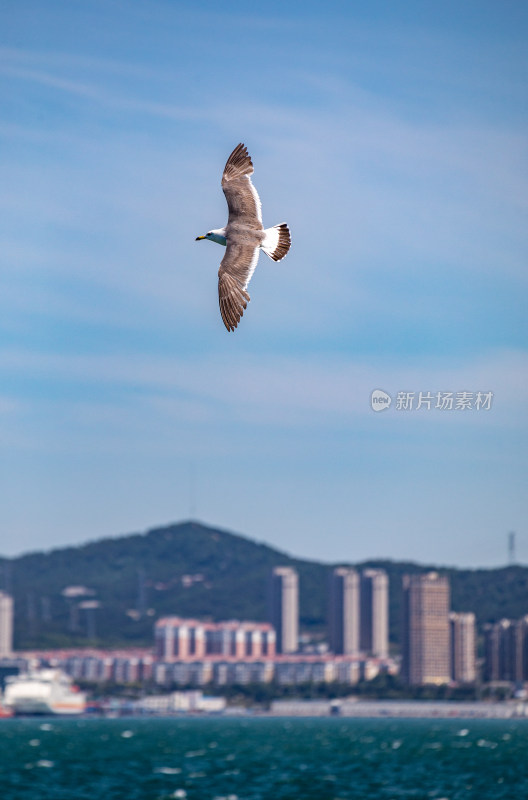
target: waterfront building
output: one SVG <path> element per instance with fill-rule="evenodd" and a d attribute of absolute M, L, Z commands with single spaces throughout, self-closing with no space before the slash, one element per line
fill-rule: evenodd
<path fill-rule="evenodd" d="M 359 576 L 355 569 L 341 567 L 333 570 L 329 578 L 329 592 L 328 627 L 330 650 L 335 654 L 355 655 L 359 653 L 360 635 L 359 586 Z"/>
<path fill-rule="evenodd" d="M 516 622 L 516 630 L 517 634 L 516 645 L 516 682 L 528 682 L 528 615 L 525 615 Z"/>
<path fill-rule="evenodd" d="M 353 685 L 358 683 L 361 677 L 362 665 L 359 660 L 343 659 L 335 659 L 335 680 L 339 683 L 349 684 Z"/>
<path fill-rule="evenodd" d="M 13 625 L 14 611 L 13 598 L 7 593 L 0 591 L 0 658 L 7 657 L 11 655 L 13 651 Z"/>
<path fill-rule="evenodd" d="M 149 650 L 138 648 L 126 650 L 105 651 L 88 648 L 84 650 L 63 650 L 26 653 L 18 659 L 2 660 L 6 667 L 15 667 L 23 671 L 41 666 L 52 666 L 63 670 L 75 680 L 84 680 L 96 683 L 136 684 L 140 682 L 150 682 L 167 689 L 173 686 L 201 688 L 209 684 L 226 685 L 268 683 L 275 680 L 282 685 L 316 684 L 336 681 L 353 685 L 360 680 L 372 680 L 381 670 L 395 674 L 396 666 L 393 661 L 355 656 L 336 656 L 329 654 L 304 654 L 263 656 L 259 658 L 248 656 L 242 658 L 212 654 L 200 659 L 187 658 L 182 660 L 156 661 Z"/>
<path fill-rule="evenodd" d="M 164 617 L 155 624 L 155 650 L 157 658 L 166 662 L 191 659 L 198 660 L 210 655 L 242 658 L 249 657 L 273 656 L 275 652 L 275 632 L 269 623 L 240 622 L 235 620 L 215 623 L 177 617 Z"/>
<path fill-rule="evenodd" d="M 332 682 L 336 680 L 336 672 L 334 660 L 329 658 L 300 657 L 295 659 L 285 659 L 275 661 L 274 678 L 279 685 L 295 685 L 302 684 Z"/>
<path fill-rule="evenodd" d="M 360 582 L 360 650 L 366 654 L 378 658 L 386 658 L 388 654 L 388 617 L 389 613 L 388 580 L 387 573 L 381 569 L 366 569 L 362 571 Z"/>
<path fill-rule="evenodd" d="M 528 614 L 518 620 L 502 619 L 496 623 L 484 625 L 485 651 L 483 677 L 486 682 L 506 681 L 520 683 L 528 681 Z"/>
<path fill-rule="evenodd" d="M 191 690 L 189 691 L 178 691 L 157 695 L 152 695 L 141 698 L 137 704 L 137 708 L 143 713 L 160 715 L 187 712 L 195 712 L 218 713 L 225 710 L 227 703 L 225 698 L 204 696 L 202 690 Z"/>
<path fill-rule="evenodd" d="M 299 608 L 298 585 L 298 573 L 291 567 L 275 567 L 272 572 L 269 587 L 269 619 L 276 632 L 276 652 L 282 654 L 298 652 L 298 630 Z"/>
<path fill-rule="evenodd" d="M 515 679 L 515 656 L 516 644 L 515 627 L 513 621 L 505 618 L 495 623 L 484 625 L 484 648 L 485 652 L 483 678 L 485 682 L 507 681 L 512 683 Z"/>
<path fill-rule="evenodd" d="M 456 613 L 452 612 L 449 616 L 450 632 L 451 676 L 456 683 L 473 683 L 476 679 L 476 662 L 475 615 L 471 613 Z"/>
<path fill-rule="evenodd" d="M 449 583 L 447 578 L 435 572 L 425 574 L 407 575 L 403 576 L 402 617 L 402 677 L 409 685 L 440 684 L 449 683 L 450 677 Z"/>

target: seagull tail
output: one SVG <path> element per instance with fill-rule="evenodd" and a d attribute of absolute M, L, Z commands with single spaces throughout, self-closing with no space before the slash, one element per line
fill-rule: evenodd
<path fill-rule="evenodd" d="M 265 230 L 265 237 L 261 245 L 261 249 L 274 261 L 279 261 L 283 259 L 289 251 L 291 244 L 291 237 L 289 229 L 286 223 L 282 223 Z"/>

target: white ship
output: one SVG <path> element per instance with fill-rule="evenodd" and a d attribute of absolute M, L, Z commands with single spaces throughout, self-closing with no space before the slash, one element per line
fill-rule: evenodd
<path fill-rule="evenodd" d="M 73 685 L 71 678 L 59 669 L 40 669 L 16 676 L 7 676 L 5 684 L 3 704 L 17 714 L 45 714 L 66 715 L 79 714 L 85 711 L 86 703 L 86 696 Z"/>

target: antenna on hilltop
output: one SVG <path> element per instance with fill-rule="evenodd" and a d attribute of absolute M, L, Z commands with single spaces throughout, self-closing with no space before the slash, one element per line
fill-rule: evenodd
<path fill-rule="evenodd" d="M 197 515 L 196 508 L 196 482 L 195 465 L 194 461 L 191 461 L 189 467 L 189 515 L 191 520 L 195 520 Z"/>
<path fill-rule="evenodd" d="M 510 566 L 516 564 L 515 551 L 515 532 L 510 532 L 508 535 L 508 562 Z"/>

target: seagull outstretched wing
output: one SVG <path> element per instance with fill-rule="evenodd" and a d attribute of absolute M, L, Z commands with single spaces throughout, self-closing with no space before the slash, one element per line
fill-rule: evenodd
<path fill-rule="evenodd" d="M 226 163 L 222 178 L 222 186 L 228 206 L 229 212 L 228 223 L 242 223 L 250 226 L 254 229 L 262 229 L 261 202 L 257 192 L 251 181 L 250 175 L 255 171 L 246 147 L 241 143 L 233 150 Z"/>
<path fill-rule="evenodd" d="M 246 147 L 240 143 L 233 151 L 226 162 L 222 178 L 222 186 L 228 206 L 229 213 L 226 231 L 226 251 L 219 270 L 219 299 L 221 315 L 227 329 L 231 331 L 235 329 L 250 299 L 246 290 L 255 269 L 259 255 L 259 248 L 263 238 L 263 231 L 260 199 L 250 177 L 254 170 L 252 162 Z"/>
<path fill-rule="evenodd" d="M 233 331 L 237 326 L 250 300 L 250 296 L 246 289 L 257 263 L 259 255 L 259 248 L 252 245 L 246 245 L 242 243 L 233 243 L 228 242 L 225 255 L 222 260 L 218 275 L 219 275 L 218 291 L 221 316 L 227 329 Z"/>

